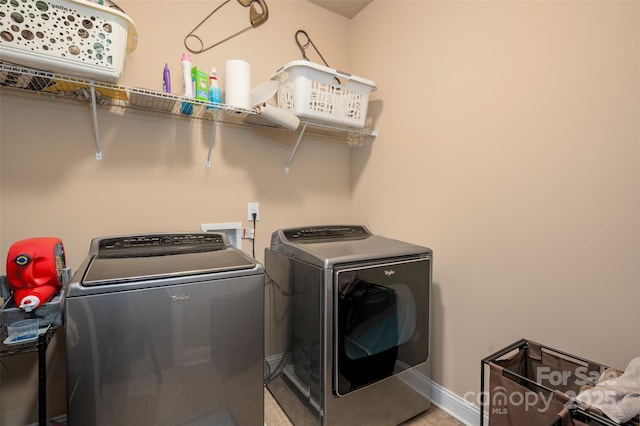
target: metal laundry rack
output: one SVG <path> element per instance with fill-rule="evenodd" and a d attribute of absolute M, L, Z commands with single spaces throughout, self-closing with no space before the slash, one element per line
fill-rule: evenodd
<path fill-rule="evenodd" d="M 555 357 L 586 366 L 603 366 L 599 363 L 544 345 L 521 339 L 480 360 L 481 362 L 480 405 L 480 426 L 484 426 L 485 422 L 485 371 L 487 367 L 499 360 L 516 351 L 525 351 L 533 344 L 542 351 Z M 565 413 L 559 412 L 546 426 L 563 426 L 565 423 L 563 418 L 569 417 L 590 426 L 621 426 L 596 410 L 578 402 L 574 399 L 567 396 L 568 401 L 564 405 Z M 522 385 L 526 390 L 551 395 L 558 390 L 537 382 L 526 376 L 531 373 L 524 362 L 524 372 L 520 374 L 504 368 L 503 377 Z M 624 426 L 638 426 L 638 418 L 624 424 Z"/>

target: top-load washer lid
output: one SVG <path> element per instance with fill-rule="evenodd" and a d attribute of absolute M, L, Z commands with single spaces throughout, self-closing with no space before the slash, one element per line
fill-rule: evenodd
<path fill-rule="evenodd" d="M 256 262 L 240 251 L 230 246 L 224 234 L 208 233 L 195 233 L 193 234 L 160 234 L 125 236 L 99 238 L 92 240 L 87 267 L 80 284 L 87 287 L 101 286 L 118 283 L 228 271 L 255 268 Z"/>
<path fill-rule="evenodd" d="M 326 268 L 338 264 L 395 257 L 400 257 L 420 255 L 430 256 L 432 252 L 429 248 L 380 236 L 371 234 L 365 226 L 359 225 L 330 225 L 283 229 L 273 232 L 270 249 L 290 256 L 300 260 Z"/>

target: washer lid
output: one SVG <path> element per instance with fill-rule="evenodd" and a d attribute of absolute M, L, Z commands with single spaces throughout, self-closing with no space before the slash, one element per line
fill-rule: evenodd
<path fill-rule="evenodd" d="M 84 286 L 98 286 L 116 283 L 219 272 L 254 268 L 256 263 L 241 251 L 229 246 L 223 234 L 203 233 L 194 234 L 160 234 L 99 238 L 92 241 L 90 253 L 91 258 L 81 283 Z"/>
<path fill-rule="evenodd" d="M 114 258 L 104 258 L 94 257 L 89 266 L 82 282 L 83 286 L 97 286 L 123 282 L 136 281 L 189 275 L 193 275 L 254 268 L 255 263 L 235 249 L 229 248 L 222 251 L 160 255 L 144 257 Z"/>

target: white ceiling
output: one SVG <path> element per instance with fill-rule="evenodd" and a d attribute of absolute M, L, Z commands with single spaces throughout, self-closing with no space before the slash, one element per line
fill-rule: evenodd
<path fill-rule="evenodd" d="M 373 0 L 308 0 L 308 1 L 317 5 L 346 17 L 351 18 L 361 11 L 365 7 Z"/>

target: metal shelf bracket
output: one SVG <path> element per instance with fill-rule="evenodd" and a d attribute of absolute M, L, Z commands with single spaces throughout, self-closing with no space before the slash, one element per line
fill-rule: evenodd
<path fill-rule="evenodd" d="M 211 163 L 210 159 L 211 157 L 215 139 L 217 126 L 219 117 L 220 115 L 220 109 L 216 109 L 214 113 L 214 118 L 210 140 L 207 158 L 207 159 L 205 164 L 207 169 L 211 167 Z"/>
<path fill-rule="evenodd" d="M 302 127 L 299 135 L 293 149 L 287 162 L 285 166 L 285 173 L 289 174 L 290 166 L 291 164 L 294 156 L 300 144 L 305 131 L 308 124 L 309 123 L 305 122 Z"/>
<path fill-rule="evenodd" d="M 93 80 L 91 80 L 90 83 L 91 104 L 93 120 L 94 128 L 94 133 L 96 152 L 96 160 L 102 160 L 102 154 L 100 146 L 99 131 L 97 116 L 96 96 L 95 89 L 95 85 Z"/>

